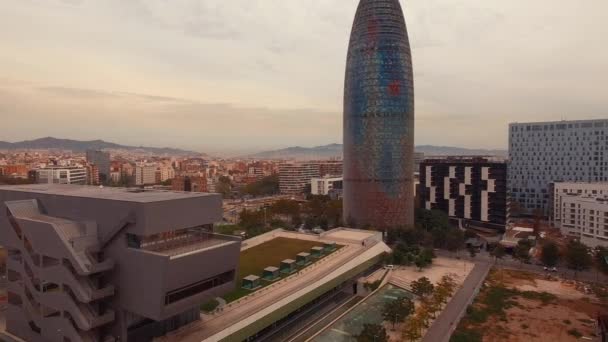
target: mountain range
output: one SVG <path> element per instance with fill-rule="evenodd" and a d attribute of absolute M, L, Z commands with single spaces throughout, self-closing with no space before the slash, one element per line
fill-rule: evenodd
<path fill-rule="evenodd" d="M 325 159 L 338 158 L 342 157 L 342 144 L 330 144 L 311 148 L 303 147 L 290 147 L 283 149 L 261 152 L 247 156 L 248 158 L 263 159 L 289 159 L 304 160 Z M 473 149 L 444 146 L 422 145 L 415 148 L 416 152 L 424 153 L 427 156 L 447 156 L 451 155 L 464 156 L 478 155 L 491 156 L 508 156 L 507 150 Z"/>
<path fill-rule="evenodd" d="M 0 150 L 33 149 L 49 149 L 70 150 L 74 152 L 83 152 L 89 149 L 98 150 L 110 149 L 111 150 L 123 150 L 140 151 L 160 155 L 168 154 L 171 155 L 201 155 L 201 153 L 179 149 L 166 147 L 160 148 L 154 147 L 134 146 L 122 145 L 101 140 L 84 141 L 65 139 L 61 139 L 49 137 L 39 139 L 23 141 L 13 143 L 0 141 Z"/>

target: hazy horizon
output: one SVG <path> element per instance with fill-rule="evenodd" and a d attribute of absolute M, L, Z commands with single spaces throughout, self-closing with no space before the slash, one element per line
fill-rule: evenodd
<path fill-rule="evenodd" d="M 100 139 L 121 144 L 180 148 L 216 154 L 248 153 L 294 146 L 317 146 L 341 142 L 344 68 L 350 30 L 358 0 L 236 0 L 229 2 L 218 0 L 131 0 L 5 0 L 0 6 L 0 99 L 0 140 L 13 142 L 50 136 L 80 140 Z M 608 49 L 604 43 L 608 28 L 604 21 L 608 2 L 600 0 L 581 2 L 556 1 L 440 0 L 402 1 L 413 52 L 416 95 L 416 144 L 421 145 L 454 146 L 479 149 L 506 149 L 508 122 L 601 118 L 608 116 L 602 86 L 608 82 Z"/>

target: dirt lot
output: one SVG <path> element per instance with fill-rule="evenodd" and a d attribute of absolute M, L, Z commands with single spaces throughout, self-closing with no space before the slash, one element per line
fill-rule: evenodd
<path fill-rule="evenodd" d="M 581 337 L 592 338 L 588 341 L 600 341 L 595 334 L 595 318 L 600 310 L 606 310 L 606 304 L 602 305 L 596 296 L 579 291 L 583 288 L 577 283 L 545 279 L 533 274 L 514 271 L 493 271 L 488 278 L 482 291 L 459 326 L 452 339 L 453 342 L 468 342 L 481 341 L 488 342 L 517 341 L 556 342 L 579 341 Z"/>

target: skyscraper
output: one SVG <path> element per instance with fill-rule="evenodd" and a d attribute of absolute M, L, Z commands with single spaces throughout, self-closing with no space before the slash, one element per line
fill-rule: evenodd
<path fill-rule="evenodd" d="M 414 91 L 411 55 L 407 31 L 402 9 L 398 0 L 360 0 L 351 34 L 347 60 L 344 97 L 344 218 L 348 224 L 361 227 L 368 225 L 376 228 L 414 225 L 414 191 L 413 178 L 414 156 Z"/>

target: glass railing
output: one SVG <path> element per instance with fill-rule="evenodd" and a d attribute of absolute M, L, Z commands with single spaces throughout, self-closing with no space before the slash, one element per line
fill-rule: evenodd
<path fill-rule="evenodd" d="M 163 252 L 180 249 L 185 247 L 203 245 L 207 242 L 222 240 L 221 238 L 211 233 L 203 232 L 198 233 L 187 233 L 169 237 L 155 239 L 157 240 L 141 242 L 140 248 L 144 250 L 156 252 Z"/>

